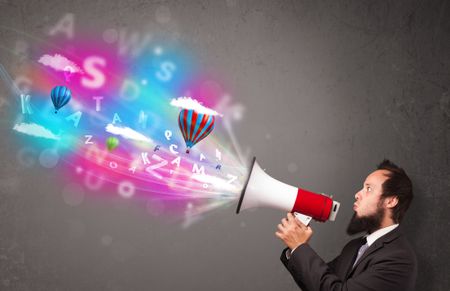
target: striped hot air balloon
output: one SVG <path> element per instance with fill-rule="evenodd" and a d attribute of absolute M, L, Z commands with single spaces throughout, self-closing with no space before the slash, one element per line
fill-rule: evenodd
<path fill-rule="evenodd" d="M 55 108 L 55 114 L 62 107 L 64 106 L 70 101 L 71 97 L 71 92 L 67 87 L 63 86 L 56 86 L 52 89 L 51 94 L 51 99 Z"/>
<path fill-rule="evenodd" d="M 189 153 L 190 148 L 210 134 L 214 127 L 215 117 L 211 115 L 198 113 L 194 110 L 190 109 L 184 109 L 180 112 L 178 121 L 180 129 L 184 138 L 187 148 L 186 153 Z"/>

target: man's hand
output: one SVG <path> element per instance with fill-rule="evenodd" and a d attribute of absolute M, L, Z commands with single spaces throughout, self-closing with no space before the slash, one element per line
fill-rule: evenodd
<path fill-rule="evenodd" d="M 311 227 L 305 225 L 296 219 L 292 213 L 287 213 L 287 218 L 284 218 L 281 220 L 281 224 L 278 224 L 278 231 L 274 234 L 280 239 L 292 250 L 293 250 L 303 243 L 307 243 L 312 236 L 313 232 Z"/>

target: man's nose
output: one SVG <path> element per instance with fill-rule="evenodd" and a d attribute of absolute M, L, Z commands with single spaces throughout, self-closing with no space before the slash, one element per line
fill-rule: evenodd
<path fill-rule="evenodd" d="M 359 199 L 359 195 L 360 191 L 358 191 L 355 195 L 355 200 L 358 200 Z"/>

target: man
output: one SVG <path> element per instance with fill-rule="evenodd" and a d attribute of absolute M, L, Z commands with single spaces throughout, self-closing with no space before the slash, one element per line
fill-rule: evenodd
<path fill-rule="evenodd" d="M 415 255 L 399 226 L 413 198 L 411 182 L 404 170 L 388 160 L 384 160 L 366 179 L 361 190 L 355 194 L 354 213 L 346 231 L 350 235 L 366 231 L 366 236 L 351 240 L 343 249 L 340 255 L 327 264 L 318 256 L 308 243 L 313 233 L 312 228 L 299 222 L 290 212 L 282 221 L 275 235 L 287 245 L 281 256 L 281 260 L 302 290 L 307 291 L 341 290 L 352 291 L 360 290 L 401 291 L 414 290 L 417 273 L 417 264 Z"/>

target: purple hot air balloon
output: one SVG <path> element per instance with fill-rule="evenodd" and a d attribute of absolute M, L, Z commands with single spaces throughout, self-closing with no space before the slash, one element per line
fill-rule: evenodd
<path fill-rule="evenodd" d="M 178 121 L 180 129 L 184 138 L 187 148 L 186 153 L 189 153 L 190 148 L 203 139 L 212 131 L 214 127 L 215 117 L 211 115 L 198 113 L 194 110 L 190 109 L 184 109 L 180 112 Z"/>

